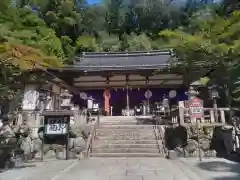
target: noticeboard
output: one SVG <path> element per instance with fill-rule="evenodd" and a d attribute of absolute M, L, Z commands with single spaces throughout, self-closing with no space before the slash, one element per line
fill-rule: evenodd
<path fill-rule="evenodd" d="M 44 116 L 44 134 L 47 135 L 67 135 L 69 130 L 70 116 L 68 115 L 52 115 L 48 116 Z"/>

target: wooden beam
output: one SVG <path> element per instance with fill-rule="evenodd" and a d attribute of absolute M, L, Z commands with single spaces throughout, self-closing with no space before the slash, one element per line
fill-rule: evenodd
<path fill-rule="evenodd" d="M 183 79 L 152 79 L 154 80 L 149 80 L 150 82 L 161 81 L 180 81 Z M 85 83 L 92 82 L 90 83 L 95 82 L 106 82 L 106 80 L 100 80 L 102 81 L 96 80 L 93 80 L 89 81 L 74 81 L 74 83 Z M 112 82 L 125 82 L 127 81 L 119 80 L 109 80 L 110 84 Z M 127 82 L 140 82 L 144 81 L 145 83 L 145 80 L 130 80 Z"/>
<path fill-rule="evenodd" d="M 138 88 L 146 89 L 151 88 L 166 88 L 173 89 L 180 88 L 184 88 L 186 87 L 181 84 L 170 85 L 166 85 L 162 84 L 163 85 L 158 86 L 160 85 L 148 85 L 140 86 L 142 85 L 138 86 L 129 86 L 129 88 L 137 89 Z M 102 90 L 100 89 L 104 90 L 106 87 L 107 86 L 92 87 L 79 87 L 81 86 L 75 88 L 79 90 L 79 91 L 90 90 Z M 109 88 L 118 89 L 122 89 L 126 87 L 121 86 L 108 86 Z"/>

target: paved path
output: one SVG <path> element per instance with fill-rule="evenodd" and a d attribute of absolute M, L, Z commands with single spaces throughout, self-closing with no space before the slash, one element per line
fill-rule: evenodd
<path fill-rule="evenodd" d="M 200 163 L 195 159 L 186 159 L 168 160 L 164 158 L 92 158 L 78 161 L 73 160 L 65 161 L 59 161 L 55 160 L 42 163 L 37 163 L 36 167 L 32 167 L 10 170 L 6 172 L 0 173 L 0 180 L 162 180 L 233 180 L 240 180 L 240 164 L 235 163 L 222 159 L 205 159 Z"/>

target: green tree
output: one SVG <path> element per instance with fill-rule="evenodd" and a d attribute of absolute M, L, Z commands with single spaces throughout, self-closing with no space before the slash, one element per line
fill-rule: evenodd
<path fill-rule="evenodd" d="M 174 48 L 177 57 L 173 61 L 181 62 L 187 66 L 191 66 L 196 64 L 205 65 L 203 66 L 212 65 L 217 65 L 224 68 L 226 73 L 223 71 L 219 74 L 218 78 L 224 78 L 223 76 L 231 75 L 233 83 L 238 81 L 240 69 L 239 63 L 240 51 L 240 29 L 239 31 L 240 23 L 240 14 L 237 10 L 236 12 L 232 13 L 230 17 L 223 17 L 216 15 L 203 19 L 195 19 L 190 31 L 185 29 L 169 30 L 165 30 L 160 32 L 160 36 L 168 40 L 170 46 Z M 235 85 L 231 87 L 235 89 L 234 91 L 238 92 L 239 87 Z M 237 93 L 235 97 L 237 98 Z"/>
<path fill-rule="evenodd" d="M 62 62 L 63 54 L 62 48 L 60 40 L 56 37 L 55 32 L 47 27 L 43 20 L 26 7 L 22 8 L 16 8 L 11 4 L 7 4 L 7 1 L 4 1 L 6 6 L 4 10 L 0 12 L 0 103 L 5 103 L 12 99 L 21 89 L 25 82 L 27 82 L 31 76 L 26 76 L 26 73 L 23 73 L 24 71 L 33 69 L 34 68 L 57 67 L 61 66 Z"/>
<path fill-rule="evenodd" d="M 133 33 L 130 35 L 125 35 L 124 40 L 125 38 L 125 49 L 129 51 L 147 51 L 152 49 L 151 39 L 145 34 L 143 33 L 139 35 L 133 34 Z"/>
<path fill-rule="evenodd" d="M 98 43 L 100 47 L 100 50 L 103 51 L 108 52 L 112 52 L 121 51 L 122 49 L 122 42 L 120 41 L 118 36 L 113 34 L 108 34 L 107 32 L 101 31 L 103 32 L 99 32 L 99 36 Z"/>
<path fill-rule="evenodd" d="M 234 11 L 236 10 L 240 10 L 240 2 L 237 0 L 223 0 L 222 3 L 222 7 L 223 13 L 228 15 L 229 14 L 230 14 Z"/>
<path fill-rule="evenodd" d="M 54 55 L 60 58 L 64 57 L 63 49 L 62 48 L 61 41 L 56 36 L 54 31 L 46 26 L 45 22 L 37 16 L 37 15 L 27 8 L 20 8 L 18 9 L 10 9 L 6 14 L 0 12 L 0 31 L 1 37 L 7 41 L 16 43 L 20 43 L 35 47 L 40 49 L 49 55 Z M 11 14 L 8 12 L 12 12 Z"/>

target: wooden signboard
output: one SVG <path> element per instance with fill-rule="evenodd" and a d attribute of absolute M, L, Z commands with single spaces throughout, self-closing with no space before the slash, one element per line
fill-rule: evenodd
<path fill-rule="evenodd" d="M 45 111 L 44 113 L 43 111 L 44 121 L 44 139 L 47 137 L 54 137 L 54 139 L 59 140 L 64 143 L 66 150 L 66 159 L 68 159 L 68 141 L 69 135 L 70 117 L 72 116 L 72 112 L 68 111 Z"/>

